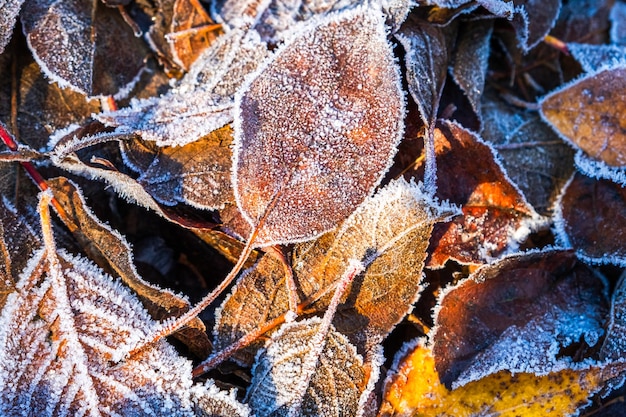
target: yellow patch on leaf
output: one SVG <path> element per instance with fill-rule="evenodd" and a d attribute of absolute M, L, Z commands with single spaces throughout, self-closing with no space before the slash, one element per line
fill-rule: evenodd
<path fill-rule="evenodd" d="M 397 373 L 386 381 L 384 397 L 379 416 L 453 416 L 457 417 L 486 416 L 512 417 L 517 416 L 570 416 L 587 403 L 590 396 L 599 390 L 608 379 L 623 370 L 623 364 L 614 364 L 607 367 L 595 366 L 580 370 L 566 369 L 540 377 L 530 373 L 520 373 L 513 375 L 507 371 L 501 371 L 480 380 L 472 382 L 451 391 L 442 384 L 435 369 L 435 362 L 430 349 L 419 344 L 407 356 L 398 367 Z"/>

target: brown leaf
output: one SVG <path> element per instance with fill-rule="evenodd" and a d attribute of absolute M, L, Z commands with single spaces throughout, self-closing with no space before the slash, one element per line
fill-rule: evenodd
<path fill-rule="evenodd" d="M 564 139 L 576 146 L 592 157 L 602 161 L 613 167 L 626 166 L 626 122 L 622 116 L 626 109 L 626 98 L 622 93 L 626 88 L 626 67 L 622 66 L 604 70 L 580 79 L 544 97 L 541 102 L 541 115 Z"/>
<path fill-rule="evenodd" d="M 247 401 L 254 413 L 260 416 L 281 416 L 293 413 L 297 415 L 338 416 L 355 416 L 359 414 L 360 399 L 367 386 L 369 376 L 365 371 L 362 357 L 343 335 L 331 328 L 322 342 L 321 351 L 316 339 L 321 323 L 321 319 L 313 318 L 302 322 L 285 324 L 271 339 L 266 349 L 260 353 L 253 369 L 253 381 L 247 393 Z"/>
<path fill-rule="evenodd" d="M 603 333 L 602 325 L 607 309 L 604 284 L 590 269 L 578 262 L 572 251 L 551 250 L 507 257 L 496 263 L 482 267 L 465 280 L 442 294 L 435 317 L 435 328 L 431 340 L 437 371 L 446 385 L 458 386 L 502 370 L 543 374 L 553 370 L 562 349 L 582 338 L 592 347 Z"/>
<path fill-rule="evenodd" d="M 383 18 L 376 9 L 360 8 L 329 17 L 312 26 L 308 25 L 276 53 L 271 61 L 241 89 L 236 101 L 233 186 L 237 203 L 244 216 L 259 231 L 253 245 L 261 246 L 305 240 L 318 236 L 344 219 L 372 192 L 391 162 L 396 146 L 402 135 L 404 106 L 398 71 L 386 35 Z"/>
<path fill-rule="evenodd" d="M 522 192 L 527 201 L 542 215 L 550 214 L 557 197 L 563 185 L 570 177 L 574 169 L 573 162 L 574 150 L 560 139 L 553 130 L 544 123 L 536 112 L 520 112 L 519 109 L 507 103 L 492 90 L 488 90 L 483 97 L 482 109 L 484 126 L 481 136 L 496 150 L 506 172 L 512 181 Z"/>
<path fill-rule="evenodd" d="M 456 33 L 456 26 L 438 27 L 416 17 L 410 17 L 395 35 L 406 51 L 405 59 L 407 68 L 406 75 L 409 91 L 413 99 L 418 106 L 423 121 L 428 127 L 435 121 L 443 88 L 448 71 L 451 43 Z"/>
<path fill-rule="evenodd" d="M 195 141 L 232 122 L 234 95 L 244 81 L 245 76 L 254 71 L 265 59 L 268 52 L 266 46 L 255 32 L 234 29 L 216 39 L 193 64 L 190 70 L 175 88 L 159 98 L 154 97 L 132 101 L 130 107 L 111 112 L 105 112 L 95 116 L 106 125 L 117 127 L 117 132 L 121 134 L 135 133 L 146 140 L 155 141 L 158 146 L 181 146 Z"/>
<path fill-rule="evenodd" d="M 461 206 L 463 216 L 458 217 L 449 222 L 436 225 L 431 240 L 431 249 L 432 253 L 427 265 L 433 267 L 443 266 L 449 258 L 465 264 L 481 264 L 512 250 L 533 229 L 543 225 L 538 215 L 509 180 L 496 160 L 492 150 L 475 134 L 452 122 L 441 122 L 435 132 L 435 148 L 437 156 L 438 178 L 437 197 Z M 417 163 L 415 176 L 419 179 L 423 168 L 423 164 Z"/>
<path fill-rule="evenodd" d="M 334 286 L 349 267 L 351 259 L 363 259 L 365 271 L 346 292 L 334 318 L 334 324 L 364 354 L 381 342 L 410 309 L 419 294 L 423 263 L 430 233 L 435 222 L 452 213 L 452 208 L 437 205 L 414 184 L 408 184 L 403 179 L 390 183 L 369 199 L 334 232 L 328 233 L 314 241 L 295 245 L 292 266 L 299 292 L 303 301 L 302 310 L 320 313 L 326 310 Z M 230 296 L 223 304 L 214 330 L 216 348 L 223 349 L 287 312 L 289 308 L 284 265 L 273 256 L 266 254 L 255 267 L 243 275 Z M 251 349 L 237 354 L 237 359 L 248 364 L 257 345 Z"/>
<path fill-rule="evenodd" d="M 24 3 L 21 18 L 24 30 L 31 50 L 49 78 L 63 88 L 69 87 L 88 96 L 124 95 L 123 90 L 132 83 L 143 66 L 143 61 L 147 51 L 142 41 L 134 36 L 132 29 L 126 24 L 118 11 L 104 6 L 100 1 L 76 0 L 61 3 L 48 0 L 28 0 Z"/>
<path fill-rule="evenodd" d="M 222 208 L 225 204 L 234 202 L 230 183 L 232 128 L 227 125 L 192 143 L 179 147 L 161 147 L 150 165 L 137 180 L 156 200 L 165 205 L 174 205 L 181 202 L 197 208 L 212 210 Z"/>
<path fill-rule="evenodd" d="M 139 276 L 132 259 L 132 250 L 123 237 L 98 220 L 88 208 L 80 191 L 74 184 L 65 178 L 59 177 L 47 181 L 56 199 L 65 210 L 66 216 L 60 216 L 87 254 L 101 266 L 113 271 L 119 276 L 123 283 L 135 292 L 153 318 L 159 320 L 182 314 L 191 307 L 187 301 L 169 291 L 157 288 L 144 280 Z M 180 333 L 174 335 L 189 347 L 191 351 L 199 357 L 206 357 L 210 350 L 210 346 L 204 325 L 200 319 L 195 319 Z"/>
<path fill-rule="evenodd" d="M 218 400 L 225 395 L 211 392 L 209 385 L 195 387 L 192 395 L 191 367 L 189 361 L 178 356 L 174 348 L 162 339 L 129 359 L 127 346 L 135 340 L 140 340 L 157 325 L 130 292 L 87 260 L 56 250 L 47 207 L 50 194 L 39 207 L 42 217 L 44 247 L 36 252 L 23 272 L 15 292 L 9 296 L 0 316 L 0 414 L 16 416 L 37 415 L 53 416 L 72 415 L 157 415 L 163 413 L 174 416 L 193 416 L 191 398 L 200 408 L 204 397 L 211 396 Z"/>
<path fill-rule="evenodd" d="M 216 25 L 206 12 L 198 0 L 176 0 L 173 7 L 173 15 L 169 33 L 164 36 L 170 45 L 174 61 L 184 70 L 188 71 L 192 65 L 205 49 L 209 47 L 216 38 L 223 33 L 219 25 Z"/>
<path fill-rule="evenodd" d="M 626 188 L 608 180 L 597 180 L 575 173 L 564 187 L 558 203 L 555 221 L 559 238 L 565 245 L 573 247 L 582 258 L 593 263 L 611 263 L 624 266 L 626 262 Z"/>
<path fill-rule="evenodd" d="M 17 18 L 24 0 L 5 0 L 1 6 L 3 11 L 0 15 L 0 55 L 2 53 L 9 42 L 11 38 Z"/>
<path fill-rule="evenodd" d="M 512 21 L 518 39 L 518 43 L 525 53 L 541 42 L 555 24 L 561 7 L 561 0 L 514 0 L 515 8 L 516 13 Z"/>

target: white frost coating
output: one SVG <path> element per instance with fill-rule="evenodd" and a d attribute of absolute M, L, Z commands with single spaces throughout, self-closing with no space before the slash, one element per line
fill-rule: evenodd
<path fill-rule="evenodd" d="M 236 398 L 236 390 L 232 389 L 228 392 L 218 388 L 213 380 L 209 379 L 203 384 L 195 384 L 191 389 L 191 399 L 197 412 L 203 413 L 209 416 L 240 417 L 246 417 L 250 415 L 250 410 L 248 406 L 239 402 Z"/>
<path fill-rule="evenodd" d="M 573 174 L 563 186 L 557 198 L 556 198 L 552 209 L 553 213 L 552 219 L 553 223 L 553 231 L 557 245 L 569 249 L 573 248 L 572 244 L 565 230 L 565 222 L 562 209 L 563 206 L 562 201 L 568 188 L 574 179 L 575 174 Z"/>
<path fill-rule="evenodd" d="M 580 64 L 585 72 L 593 73 L 607 69 L 626 65 L 626 47 L 617 45 L 598 45 L 574 43 L 568 43 L 567 47 L 570 53 Z"/>
<path fill-rule="evenodd" d="M 1 55 L 6 46 L 10 41 L 14 26 L 21 7 L 24 0 L 0 0 L 0 10 L 2 11 L 0 14 L 0 53 Z"/>
<path fill-rule="evenodd" d="M 368 381 L 366 387 L 359 398 L 358 409 L 357 413 L 355 417 L 365 417 L 369 415 L 368 411 L 372 412 L 366 408 L 368 401 L 374 390 L 381 374 L 381 368 L 385 361 L 384 353 L 382 345 L 376 345 L 367 355 L 366 361 L 369 365 L 370 372 Z"/>
<path fill-rule="evenodd" d="M 611 43 L 619 45 L 626 46 L 626 3 L 619 1 L 614 3 L 609 16 L 609 20 L 611 21 L 610 37 Z"/>
<path fill-rule="evenodd" d="M 579 149 L 575 156 L 574 161 L 579 171 L 583 174 L 589 177 L 599 179 L 606 179 L 625 187 L 626 187 L 626 167 L 616 167 L 610 166 L 603 162 L 592 158 Z"/>

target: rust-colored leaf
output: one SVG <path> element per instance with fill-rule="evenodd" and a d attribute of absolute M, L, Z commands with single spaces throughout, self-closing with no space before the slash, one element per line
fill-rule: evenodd
<path fill-rule="evenodd" d="M 143 66 L 143 61 L 147 51 L 143 43 L 135 37 L 132 30 L 124 21 L 117 11 L 106 7 L 100 1 L 76 0 L 62 2 L 34 0 L 27 0 L 23 5 L 21 18 L 30 48 L 48 77 L 59 84 L 62 88 L 69 87 L 88 96 L 101 96 L 118 94 L 134 81 L 136 76 Z"/>
<path fill-rule="evenodd" d="M 612 376 L 624 373 L 624 363 L 598 364 L 559 369 L 544 375 L 538 376 L 531 373 L 520 373 L 512 374 L 506 371 L 501 371 L 453 390 L 449 390 L 440 382 L 432 352 L 418 340 L 404 349 L 386 381 L 383 404 L 379 412 L 379 417 L 397 416 L 450 417 L 477 417 L 486 415 L 504 417 L 531 416 L 574 416 L 582 408 L 589 403 L 592 395 L 600 390 L 605 382 Z"/>
<path fill-rule="evenodd" d="M 561 350 L 583 338 L 591 346 L 595 345 L 603 331 L 601 326 L 608 308 L 604 296 L 604 283 L 589 269 L 577 261 L 573 252 L 553 250 L 508 257 L 498 262 L 481 268 L 457 285 L 445 291 L 440 298 L 435 317 L 435 330 L 431 337 L 432 348 L 437 370 L 443 383 L 450 387 L 456 380 L 456 385 L 478 380 L 489 374 L 503 370 L 543 374 L 553 369 Z"/>
<path fill-rule="evenodd" d="M 582 150 L 591 157 L 602 161 L 612 167 L 622 167 L 626 165 L 626 121 L 623 116 L 626 111 L 626 97 L 623 93 L 626 89 L 626 67 L 620 66 L 609 69 L 605 69 L 598 72 L 584 77 L 544 97 L 541 102 L 541 113 L 543 118 L 566 140 Z"/>
<path fill-rule="evenodd" d="M 475 134 L 452 122 L 441 122 L 435 132 L 435 150 L 437 155 L 438 183 L 437 197 L 461 206 L 463 216 L 458 217 L 449 222 L 436 225 L 431 240 L 431 256 L 426 265 L 434 267 L 442 266 L 450 258 L 466 264 L 482 264 L 516 247 L 532 229 L 540 227 L 542 223 L 538 215 L 508 178 L 495 158 L 493 151 Z M 415 175 L 420 179 L 423 171 L 423 163 L 417 163 Z"/>
<path fill-rule="evenodd" d="M 235 122 L 235 143 L 233 169 L 233 185 L 238 205 L 248 222 L 259 230 L 253 245 L 262 246 L 311 239 L 334 227 L 351 213 L 373 190 L 388 167 L 402 134 L 404 106 L 398 71 L 386 34 L 384 20 L 379 11 L 363 6 L 310 24 L 283 46 L 265 67 L 252 77 L 237 96 Z"/>
<path fill-rule="evenodd" d="M 558 236 L 563 243 L 574 248 L 581 257 L 594 263 L 612 263 L 626 266 L 626 188 L 609 180 L 594 180 L 576 172 L 565 186 L 559 199 L 555 222 L 557 226 Z"/>

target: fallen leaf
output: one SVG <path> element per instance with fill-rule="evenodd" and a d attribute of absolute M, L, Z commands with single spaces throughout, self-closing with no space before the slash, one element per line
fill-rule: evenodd
<path fill-rule="evenodd" d="M 40 204 L 44 246 L 34 254 L 21 274 L 14 293 L 10 294 L 0 316 L 0 412 L 4 415 L 21 416 L 36 415 L 49 416 L 72 415 L 155 415 L 165 412 L 173 416 L 193 416 L 191 400 L 191 363 L 177 354 L 173 347 L 162 340 L 130 358 L 117 362 L 126 355 L 126 345 L 142 338 L 157 325 L 127 289 L 105 274 L 89 261 L 56 249 L 47 206 L 50 198 L 49 193 Z M 196 404 L 202 404 L 201 399 L 213 394 L 199 386 L 194 393 Z"/>
<path fill-rule="evenodd" d="M 619 66 L 609 69 L 605 69 L 577 80 L 562 88 L 549 94 L 541 100 L 541 115 L 564 139 L 594 158 L 602 161 L 610 166 L 626 166 L 626 139 L 623 132 L 626 131 L 626 122 L 621 118 L 626 108 L 626 98 L 621 94 L 626 88 L 626 67 Z"/>
<path fill-rule="evenodd" d="M 438 179 L 437 197 L 460 206 L 464 215 L 447 222 L 436 225 L 431 238 L 430 257 L 426 264 L 431 267 L 442 267 L 451 258 L 461 263 L 480 265 L 507 252 L 515 249 L 531 230 L 546 226 L 542 220 L 506 176 L 496 158 L 491 148 L 476 135 L 454 122 L 445 121 L 440 123 L 435 131 L 435 150 L 437 155 Z M 418 163 L 412 176 L 419 178 L 423 171 L 423 163 Z"/>
<path fill-rule="evenodd" d="M 524 52 L 527 52 L 543 40 L 555 24 L 561 8 L 561 0 L 551 0 L 547 1 L 535 0 L 513 0 L 515 7 L 515 15 L 512 21 L 518 39 L 518 43 Z"/>
<path fill-rule="evenodd" d="M 482 113 L 484 129 L 481 133 L 482 138 L 496 150 L 503 167 L 511 180 L 522 192 L 524 196 L 537 212 L 543 215 L 551 215 L 553 206 L 563 185 L 569 178 L 574 170 L 573 162 L 574 150 L 560 139 L 555 132 L 544 123 L 536 112 L 527 111 L 521 112 L 515 107 L 507 103 L 492 90 L 488 90 L 482 97 Z"/>
<path fill-rule="evenodd" d="M 480 104 L 480 100 L 483 95 L 485 80 L 490 52 L 490 42 L 493 29 L 493 22 L 490 20 L 479 20 L 477 21 L 465 22 L 459 27 L 458 43 L 453 54 L 453 65 L 451 73 L 455 81 L 468 98 L 476 114 L 481 114 Z"/>
<path fill-rule="evenodd" d="M 143 61 L 148 52 L 142 41 L 135 37 L 132 30 L 124 21 L 118 11 L 105 7 L 100 1 L 76 0 L 65 2 L 57 2 L 50 0 L 26 0 L 22 7 L 21 19 L 30 49 L 47 77 L 58 83 L 61 88 L 67 87 L 89 96 L 125 95 L 143 66 Z"/>
<path fill-rule="evenodd" d="M 626 188 L 608 180 L 595 180 L 575 172 L 564 187 L 555 212 L 555 225 L 558 239 L 566 246 L 573 247 L 581 258 L 592 263 L 611 263 L 624 266 L 626 265 L 626 210 Z"/>
<path fill-rule="evenodd" d="M 210 210 L 223 208 L 225 204 L 234 202 L 230 183 L 232 128 L 227 125 L 196 141 L 180 147 L 161 147 L 150 165 L 140 176 L 137 180 L 159 203 L 170 206 L 180 203 L 185 203 L 197 208 Z"/>
<path fill-rule="evenodd" d="M 17 18 L 24 0 L 4 0 L 0 6 L 2 13 L 0 17 L 0 54 L 2 53 L 9 42 L 11 38 Z"/>
<path fill-rule="evenodd" d="M 194 63 L 190 70 L 175 88 L 159 98 L 151 98 L 130 101 L 132 106 L 111 112 L 104 112 L 94 116 L 106 125 L 116 127 L 119 134 L 138 134 L 145 140 L 155 141 L 158 146 L 182 146 L 195 141 L 232 122 L 234 95 L 244 81 L 245 76 L 254 71 L 264 60 L 268 52 L 266 47 L 255 32 L 233 29 L 215 40 Z"/>
<path fill-rule="evenodd" d="M 189 302 L 168 290 L 161 289 L 147 282 L 140 277 L 133 261 L 132 251 L 127 241 L 120 235 L 97 219 L 87 206 L 81 192 L 75 184 L 63 177 L 58 177 L 47 181 L 56 199 L 64 209 L 66 216 L 61 218 L 88 255 L 102 267 L 108 268 L 113 271 L 119 276 L 123 283 L 136 293 L 152 317 L 156 320 L 161 320 L 179 315 L 190 308 Z M 191 351 L 199 357 L 206 357 L 210 350 L 210 344 L 205 332 L 205 327 L 201 320 L 197 319 L 190 323 L 182 332 L 174 335 L 189 347 Z"/>
<path fill-rule="evenodd" d="M 437 370 L 444 384 L 454 387 L 481 379 L 490 374 L 505 370 L 515 373 L 525 372 L 540 375 L 552 371 L 558 358 L 562 359 L 561 350 L 582 339 L 590 346 L 594 346 L 603 332 L 602 325 L 607 309 L 604 284 L 590 269 L 579 263 L 572 251 L 551 250 L 507 257 L 498 262 L 482 267 L 457 285 L 447 289 L 440 296 L 435 315 L 435 326 L 430 337 Z"/>
<path fill-rule="evenodd" d="M 611 22 L 610 37 L 612 43 L 617 45 L 626 46 L 626 4 L 622 2 L 615 2 L 612 8 L 610 13 L 609 18 Z"/>
<path fill-rule="evenodd" d="M 502 417 L 533 416 L 549 415 L 554 416 L 572 416 L 577 415 L 578 410 L 590 403 L 591 396 L 600 390 L 608 378 L 624 372 L 624 363 L 613 363 L 606 365 L 597 364 L 560 369 L 545 375 L 538 376 L 531 373 L 520 373 L 512 374 L 506 371 L 501 371 L 453 390 L 449 390 L 440 382 L 432 352 L 426 347 L 420 339 L 404 347 L 397 357 L 396 361 L 385 383 L 383 404 L 379 412 L 379 417 L 388 416 L 401 416 L 474 417 L 490 415 Z"/>
<path fill-rule="evenodd" d="M 331 328 L 325 337 L 319 354 L 316 337 L 322 322 L 317 317 L 300 322 L 284 324 L 269 342 L 266 349 L 260 352 L 252 371 L 253 377 L 246 399 L 253 412 L 259 416 L 304 415 L 326 416 L 355 416 L 359 414 L 360 399 L 371 376 L 365 373 L 362 357 L 343 335 Z"/>
<path fill-rule="evenodd" d="M 584 71 L 594 73 L 604 68 L 618 66 L 626 66 L 626 46 L 612 45 L 598 45 L 575 43 L 568 43 L 567 48 L 570 53 L 581 65 Z"/>
<path fill-rule="evenodd" d="M 551 33 L 551 35 L 564 42 L 581 42 L 595 44 L 601 44 L 605 43 L 607 34 L 610 28 L 609 15 L 611 8 L 615 2 L 611 0 L 577 0 L 571 1 L 563 2 L 557 23 Z"/>
<path fill-rule="evenodd" d="M 291 262 L 294 276 L 303 304 L 301 308 L 309 313 L 326 311 L 334 286 L 350 266 L 350 259 L 363 259 L 365 271 L 346 292 L 334 318 L 334 325 L 364 354 L 380 343 L 411 308 L 421 290 L 422 269 L 429 237 L 434 223 L 452 214 L 454 208 L 437 204 L 417 186 L 400 179 L 389 184 L 371 197 L 334 232 L 329 232 L 316 240 L 295 245 Z M 220 309 L 214 330 L 216 349 L 222 350 L 289 311 L 284 264 L 271 255 L 265 255 L 254 268 L 244 273 Z M 260 347 L 257 343 L 250 348 L 239 352 L 234 356 L 242 363 L 250 363 L 253 353 Z"/>
<path fill-rule="evenodd" d="M 383 18 L 375 9 L 360 7 L 308 25 L 275 53 L 269 63 L 249 79 L 236 98 L 233 186 L 238 207 L 251 225 L 258 229 L 254 245 L 258 247 L 311 239 L 332 228 L 351 213 L 373 190 L 390 164 L 398 142 L 402 138 L 404 106 L 398 70 L 386 34 Z"/>

